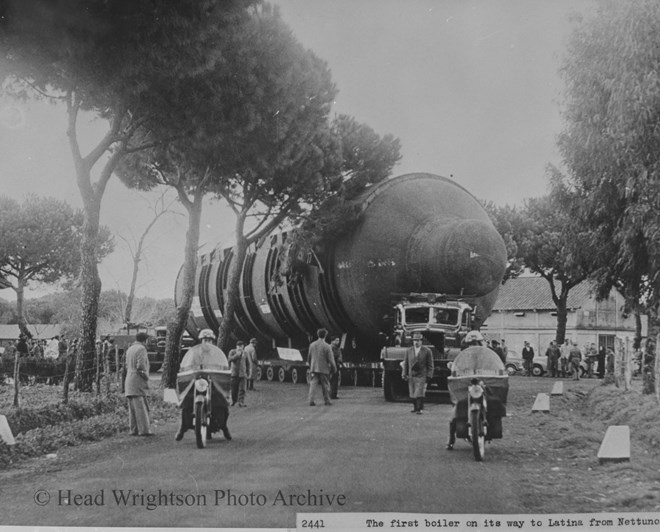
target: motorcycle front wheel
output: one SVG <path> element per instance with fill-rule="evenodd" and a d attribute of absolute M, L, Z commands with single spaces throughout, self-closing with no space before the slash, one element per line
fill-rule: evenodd
<path fill-rule="evenodd" d="M 483 422 L 483 416 L 479 410 L 475 410 L 470 413 L 470 419 L 472 435 L 471 435 L 474 457 L 476 461 L 482 461 L 485 453 L 485 438 Z"/>
<path fill-rule="evenodd" d="M 205 448 L 207 439 L 207 433 L 206 414 L 203 402 L 199 402 L 195 404 L 195 431 L 197 447 L 201 449 L 201 448 Z"/>

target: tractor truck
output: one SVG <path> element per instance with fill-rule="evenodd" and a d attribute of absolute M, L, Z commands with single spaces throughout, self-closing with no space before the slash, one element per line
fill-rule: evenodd
<path fill-rule="evenodd" d="M 395 399 L 403 392 L 394 372 L 412 331 L 420 329 L 435 350 L 439 372 L 431 389 L 446 390 L 446 367 L 466 330 L 480 328 L 492 310 L 505 269 L 507 256 L 504 243 L 479 201 L 465 189 L 450 179 L 427 173 L 414 173 L 388 179 L 367 189 L 360 198 L 361 214 L 350 230 L 318 245 L 312 251 L 301 252 L 287 231 L 277 232 L 250 248 L 241 269 L 238 309 L 235 314 L 235 337 L 245 340 L 254 337 L 260 339 L 258 351 L 262 374 L 287 380 L 303 381 L 307 348 L 317 329 L 323 327 L 333 335 L 341 336 L 345 362 L 342 377 L 350 382 L 374 384 L 382 379 L 386 399 Z M 227 274 L 233 260 L 232 249 L 219 246 L 199 256 L 194 298 L 187 330 L 194 338 L 203 327 L 218 330 L 227 289 Z M 301 356 L 297 363 L 278 356 L 278 348 L 299 350 Z M 449 314 L 448 323 L 437 323 L 436 313 L 442 310 Z M 175 290 L 175 301 L 181 298 L 181 272 Z"/>

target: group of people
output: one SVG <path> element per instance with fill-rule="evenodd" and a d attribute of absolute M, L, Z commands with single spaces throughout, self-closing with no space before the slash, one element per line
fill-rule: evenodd
<path fill-rule="evenodd" d="M 53 336 L 50 340 L 46 339 L 29 338 L 25 334 L 21 333 L 18 338 L 9 345 L 4 348 L 5 353 L 11 355 L 15 353 L 22 357 L 32 356 L 41 359 L 50 359 L 55 360 L 66 354 L 69 347 L 69 344 L 64 336 Z"/>
<path fill-rule="evenodd" d="M 577 342 L 567 339 L 560 347 L 555 340 L 551 341 L 545 352 L 547 359 L 547 375 L 551 378 L 566 378 L 570 376 L 575 380 L 579 380 L 584 370 L 585 376 L 590 378 L 596 376 L 603 379 L 609 365 L 608 361 L 613 359 L 614 354 L 612 350 L 602 345 L 597 349 L 595 343 L 587 343 L 581 350 Z M 522 354 L 524 370 L 527 375 L 531 375 L 534 355 L 534 348 L 525 340 Z"/>
<path fill-rule="evenodd" d="M 146 346 L 148 335 L 141 332 L 136 335 L 135 342 L 126 350 L 125 360 L 126 374 L 124 384 L 124 394 L 128 400 L 129 430 L 132 436 L 152 436 L 148 402 L 149 386 L 149 363 Z M 331 399 L 338 399 L 339 371 L 343 363 L 339 337 L 334 337 L 329 345 L 326 341 L 327 329 L 318 329 L 317 340 L 310 344 L 308 354 L 308 362 L 310 374 L 309 405 L 315 406 L 315 398 L 320 387 L 325 405 L 331 405 Z M 237 341 L 235 348 L 231 350 L 226 358 L 231 373 L 230 384 L 231 406 L 245 407 L 246 392 L 255 390 L 254 383 L 257 377 L 257 338 L 252 338 L 247 345 L 242 341 Z M 179 442 L 190 424 L 185 407 L 182 409 L 181 424 L 175 438 Z M 199 335 L 202 351 L 207 344 L 215 342 L 215 334 L 209 329 L 204 329 Z M 228 411 L 220 415 L 223 419 L 221 426 L 227 440 L 231 439 L 226 425 Z M 187 365 L 195 366 L 194 360 L 187 360 Z"/>

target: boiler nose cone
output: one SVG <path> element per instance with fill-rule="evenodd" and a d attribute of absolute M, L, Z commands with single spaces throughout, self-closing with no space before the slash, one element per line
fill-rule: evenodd
<path fill-rule="evenodd" d="M 419 279 L 420 290 L 432 292 L 472 295 L 481 295 L 489 293 L 497 287 L 505 271 L 507 255 L 504 243 L 500 235 L 490 223 L 480 220 L 434 219 L 418 227 L 411 239 L 408 251 L 408 269 L 411 274 Z"/>

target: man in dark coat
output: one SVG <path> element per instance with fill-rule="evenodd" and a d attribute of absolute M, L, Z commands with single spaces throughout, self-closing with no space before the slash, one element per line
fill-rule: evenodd
<path fill-rule="evenodd" d="M 330 378 L 331 395 L 331 399 L 338 399 L 339 374 L 340 368 L 343 362 L 343 355 L 342 350 L 340 346 L 340 339 L 337 335 L 332 340 L 331 347 L 337 371 L 332 374 Z"/>
<path fill-rule="evenodd" d="M 404 358 L 402 376 L 403 380 L 408 381 L 409 394 L 413 407 L 412 413 L 423 414 L 425 392 L 427 383 L 433 377 L 434 365 L 432 353 L 430 349 L 422 344 L 422 334 L 418 332 L 413 334 L 413 346 L 408 349 Z"/>
<path fill-rule="evenodd" d="M 534 357 L 534 350 L 530 345 L 528 341 L 524 341 L 524 346 L 522 350 L 523 365 L 525 370 L 525 374 L 529 376 L 532 374 L 533 361 Z"/>
<path fill-rule="evenodd" d="M 329 386 L 329 376 L 337 371 L 337 369 L 331 347 L 325 340 L 327 333 L 326 329 L 322 328 L 317 330 L 317 340 L 310 344 L 308 354 L 308 362 L 311 378 L 308 398 L 310 406 L 315 406 L 315 397 L 317 389 L 321 387 L 325 405 L 331 405 Z"/>
<path fill-rule="evenodd" d="M 559 361 L 561 354 L 556 342 L 557 341 L 552 340 L 550 344 L 546 351 L 548 376 L 552 378 L 558 378 L 558 371 Z"/>

